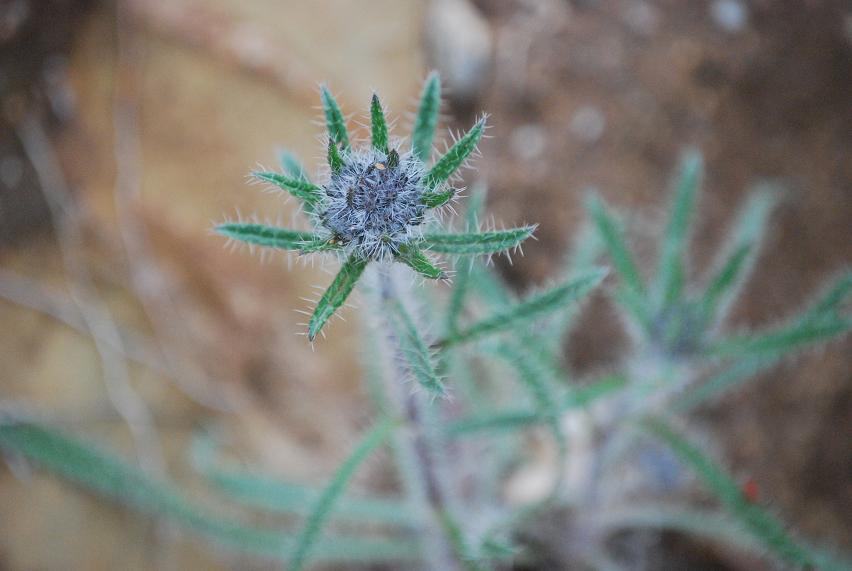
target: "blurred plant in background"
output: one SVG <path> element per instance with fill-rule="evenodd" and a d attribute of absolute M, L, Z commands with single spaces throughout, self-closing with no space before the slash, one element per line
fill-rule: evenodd
<path fill-rule="evenodd" d="M 440 103 L 439 77 L 431 75 L 424 88 L 408 155 L 391 136 L 378 97 L 371 102 L 371 146 L 361 150 L 351 143 L 342 112 L 328 90 L 321 91 L 329 135 L 327 183 L 314 185 L 291 154 L 282 154 L 282 172 L 257 172 L 253 175 L 297 197 L 315 228 L 291 230 L 240 221 L 219 225 L 218 231 L 235 240 L 307 254 L 328 252 L 342 259 L 342 268 L 312 313 L 308 334 L 312 340 L 362 280 L 365 377 L 377 420 L 324 488 L 284 482 L 225 464 L 216 433 L 200 432 L 192 448 L 192 464 L 212 491 L 252 513 L 286 515 L 284 526 L 260 526 L 227 518 L 168 483 L 27 415 L 10 413 L 0 418 L 0 445 L 7 454 L 19 455 L 68 480 L 140 511 L 183 526 L 231 551 L 252 553 L 299 569 L 312 562 L 393 563 L 437 569 L 481 569 L 548 565 L 549 545 L 559 545 L 560 562 L 591 569 L 635 569 L 643 557 L 641 542 L 614 542 L 622 533 L 669 529 L 700 537 L 789 567 L 848 570 L 850 564 L 800 538 L 772 515 L 753 483 L 730 477 L 712 452 L 703 452 L 684 416 L 695 407 L 737 387 L 786 358 L 846 334 L 852 326 L 845 304 L 852 289 L 852 273 L 845 271 L 789 322 L 762 332 L 727 332 L 724 321 L 756 258 L 772 207 L 772 189 L 760 189 L 746 202 L 702 288 L 687 284 L 687 244 L 702 172 L 701 156 L 690 152 L 682 162 L 655 270 L 642 269 L 631 253 L 621 222 L 594 193 L 587 200 L 590 223 L 579 230 L 557 285 L 518 298 L 487 264 L 488 256 L 515 248 L 532 233 L 533 227 L 482 231 L 484 191 L 473 192 L 464 214 L 464 232 L 447 234 L 432 211 L 458 196 L 447 181 L 474 151 L 485 125 L 481 120 L 427 169 Z M 579 377 L 561 359 L 563 342 L 584 333 L 574 329 L 579 302 L 603 282 L 607 271 L 595 266 L 605 255 L 615 270 L 610 289 L 633 338 L 629 355 L 601 376 Z M 366 496 L 346 492 L 347 484 L 366 459 L 389 442 L 399 482 L 399 495 Z M 452 290 L 439 292 L 411 277 L 445 278 L 429 251 L 453 258 Z M 691 495 L 695 480 L 715 497 L 715 508 Z M 552 464 L 537 477 L 529 469 L 541 449 Z M 530 474 L 537 485 L 515 485 Z"/>

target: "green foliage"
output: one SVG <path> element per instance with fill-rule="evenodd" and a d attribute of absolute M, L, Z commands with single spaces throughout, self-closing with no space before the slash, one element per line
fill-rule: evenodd
<path fill-rule="evenodd" d="M 312 232 L 296 231 L 254 223 L 223 223 L 214 228 L 217 233 L 232 239 L 254 245 L 286 250 L 293 250 L 302 252 L 315 251 L 332 247 L 326 241 Z"/>
<path fill-rule="evenodd" d="M 342 148 L 346 149 L 350 146 L 350 142 L 345 119 L 341 110 L 336 100 L 324 84 L 321 88 L 321 102 L 326 121 L 327 128 L 329 139 Z"/>
<path fill-rule="evenodd" d="M 453 234 L 425 234 L 422 243 L 423 247 L 434 252 L 449 254 L 466 255 L 493 254 L 517 247 L 525 240 L 531 236 L 536 229 L 534 225 L 507 230 Z"/>
<path fill-rule="evenodd" d="M 424 163 L 430 159 L 434 135 L 438 123 L 441 99 L 441 86 L 440 77 L 435 71 L 428 76 L 423 88 L 412 134 L 412 145 L 414 153 Z"/>
<path fill-rule="evenodd" d="M 286 559 L 294 549 L 295 539 L 287 530 L 258 527 L 223 518 L 191 502 L 170 485 L 148 477 L 138 468 L 113 455 L 68 436 L 63 431 L 32 422 L 0 422 L 0 449 L 8 453 L 17 454 L 33 462 L 43 469 L 105 498 L 115 501 L 149 516 L 162 517 L 205 538 L 230 549 L 268 558 Z M 410 542 L 402 540 L 389 541 L 337 536 L 315 545 L 323 560 L 354 562 L 409 561 L 417 558 L 417 547 Z"/>
<path fill-rule="evenodd" d="M 278 156 L 280 165 L 284 173 L 289 177 L 306 183 L 311 182 L 307 172 L 298 158 L 291 152 L 287 150 L 280 150 Z"/>
<path fill-rule="evenodd" d="M 350 256 L 344 263 L 333 281 L 319 301 L 309 322 L 308 337 L 312 342 L 331 317 L 347 299 L 367 265 L 368 261 L 354 256 Z"/>
<path fill-rule="evenodd" d="M 279 173 L 259 171 L 253 171 L 252 176 L 259 180 L 270 183 L 289 193 L 300 200 L 307 211 L 311 213 L 316 206 L 320 199 L 320 188 L 304 179 L 289 177 Z"/>
<path fill-rule="evenodd" d="M 850 567 L 827 559 L 825 555 L 816 551 L 793 538 L 786 530 L 783 525 L 762 507 L 745 496 L 737 483 L 731 478 L 713 461 L 676 432 L 673 428 L 659 418 L 645 420 L 642 426 L 667 445 L 681 462 L 689 466 L 726 509 L 740 522 L 744 529 L 754 536 L 773 556 L 784 562 L 801 567 L 808 566 L 819 569 L 838 569 Z"/>
<path fill-rule="evenodd" d="M 430 350 L 420 333 L 413 319 L 399 300 L 394 300 L 386 303 L 389 320 L 393 324 L 394 334 L 397 336 L 401 352 L 413 377 L 426 392 L 433 397 L 446 397 L 446 389 L 435 368 Z"/>
<path fill-rule="evenodd" d="M 332 173 L 338 173 L 342 169 L 344 164 L 336 143 L 330 139 L 328 143 L 327 160 Z"/>
<path fill-rule="evenodd" d="M 629 249 L 626 244 L 621 227 L 609 213 L 605 204 L 601 198 L 591 194 L 587 201 L 586 207 L 599 232 L 614 266 L 622 280 L 633 295 L 640 297 L 645 296 L 645 287 L 637 266 Z"/>
<path fill-rule="evenodd" d="M 724 316 L 736 295 L 754 260 L 773 204 L 771 196 L 766 190 L 752 194 L 742 211 L 728 244 L 723 260 L 707 288 L 702 301 L 702 308 L 705 320 L 714 318 L 718 321 Z"/>
<path fill-rule="evenodd" d="M 581 298 L 587 294 L 602 281 L 606 274 L 605 270 L 595 270 L 571 280 L 561 285 L 537 294 L 519 303 L 497 312 L 486 318 L 442 339 L 437 345 L 445 348 L 450 346 L 473 341 L 491 335 L 502 332 L 515 330 L 526 325 L 531 321 L 541 317 Z"/>
<path fill-rule="evenodd" d="M 430 279 L 446 279 L 446 273 L 431 262 L 421 250 L 409 247 L 401 248 L 396 257 L 397 260 L 407 265 L 420 274 Z"/>
<path fill-rule="evenodd" d="M 442 183 L 447 181 L 470 156 L 476 148 L 484 132 L 485 126 L 485 118 L 482 118 L 443 155 L 432 167 L 429 171 L 426 178 L 426 186 L 431 189 L 435 189 Z"/>
<path fill-rule="evenodd" d="M 446 190 L 437 192 L 428 192 L 423 195 L 421 199 L 422 203 L 428 208 L 436 208 L 447 204 L 456 195 L 456 190 L 452 188 Z"/>
<path fill-rule="evenodd" d="M 328 486 L 318 500 L 314 509 L 308 518 L 296 544 L 290 563 L 291 571 L 300 571 L 307 561 L 310 554 L 337 501 L 344 491 L 347 484 L 357 469 L 370 454 L 387 440 L 396 424 L 392 419 L 386 419 L 375 426 L 351 455 L 341 466 Z"/>
<path fill-rule="evenodd" d="M 669 220 L 663 240 L 656 286 L 659 307 L 673 304 L 679 297 L 683 286 L 685 270 L 683 260 L 686 247 L 689 221 L 694 210 L 695 198 L 700 182 L 702 167 L 702 157 L 698 154 L 693 152 L 686 155 L 682 162 L 675 192 L 675 196 Z"/>
<path fill-rule="evenodd" d="M 384 153 L 388 153 L 388 127 L 382 107 L 378 96 L 374 93 L 372 97 L 370 110 L 371 118 L 371 126 L 372 144 L 374 148 Z"/>

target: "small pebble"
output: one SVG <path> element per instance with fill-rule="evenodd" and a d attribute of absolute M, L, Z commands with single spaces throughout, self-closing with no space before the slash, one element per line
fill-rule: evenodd
<path fill-rule="evenodd" d="M 749 15 L 746 8 L 743 3 L 738 0 L 715 0 L 710 6 L 710 15 L 714 22 L 724 31 L 730 33 L 738 33 L 743 31 L 747 27 Z"/>
<path fill-rule="evenodd" d="M 606 119 L 603 113 L 596 107 L 588 105 L 579 108 L 572 117 L 570 123 L 570 131 L 580 140 L 587 143 L 593 143 L 598 141 L 604 133 L 606 126 Z"/>
<path fill-rule="evenodd" d="M 546 148 L 547 140 L 546 134 L 544 129 L 541 125 L 535 124 L 525 124 L 514 129 L 511 135 L 510 143 L 513 153 L 519 158 L 525 161 L 531 160 L 540 156 Z"/>

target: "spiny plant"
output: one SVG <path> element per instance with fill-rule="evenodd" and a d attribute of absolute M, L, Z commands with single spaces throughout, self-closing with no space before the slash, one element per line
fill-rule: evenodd
<path fill-rule="evenodd" d="M 226 548 L 282 562 L 297 570 L 311 563 L 394 563 L 406 569 L 493 569 L 544 563 L 550 544 L 557 546 L 562 567 L 603 570 L 635 568 L 642 551 L 612 550 L 611 538 L 626 531 L 672 530 L 791 567 L 834 570 L 850 569 L 850 563 L 792 533 L 757 496 L 696 445 L 685 416 L 692 410 L 755 377 L 757 373 L 802 350 L 840 337 L 852 328 L 846 303 L 852 292 L 852 271 L 847 271 L 789 323 L 763 331 L 727 333 L 724 320 L 757 257 L 773 201 L 771 190 L 761 190 L 748 200 L 702 287 L 687 284 L 688 237 L 702 170 L 701 156 L 688 153 L 682 164 L 655 271 L 646 273 L 631 253 L 621 221 L 594 192 L 586 202 L 591 223 L 581 227 L 554 286 L 518 297 L 482 258 L 518 246 L 534 229 L 528 226 L 506 231 L 478 231 L 485 192 L 473 193 L 464 216 L 465 234 L 440 233 L 434 211 L 458 195 L 449 178 L 472 154 L 485 126 L 482 120 L 428 168 L 440 101 L 440 80 L 433 73 L 424 88 L 409 151 L 391 139 L 378 97 L 371 102 L 371 146 L 354 149 L 341 111 L 326 88 L 321 93 L 328 129 L 329 171 L 322 185 L 312 184 L 291 154 L 282 155 L 282 172 L 254 173 L 298 198 L 314 227 L 310 232 L 231 222 L 217 227 L 223 235 L 252 244 L 309 253 L 337 253 L 343 267 L 315 308 L 308 333 L 312 340 L 361 279 L 369 309 L 364 314 L 364 381 L 378 419 L 324 488 L 285 482 L 232 466 L 220 459 L 218 439 L 200 432 L 191 450 L 191 463 L 211 488 L 248 513 L 287 517 L 279 526 L 258 527 L 189 500 L 173 485 L 155 480 L 126 462 L 30 417 L 0 418 L 0 449 L 21 455 L 64 478 L 143 512 L 170 520 Z M 607 272 L 595 266 L 604 255 L 613 264 L 612 297 L 632 335 L 630 352 L 604 375 L 577 376 L 562 359 L 563 348 L 576 323 L 577 303 L 603 282 Z M 395 495 L 362 495 L 345 490 L 362 462 L 388 443 L 401 488 Z M 429 252 L 450 254 L 456 272 L 449 292 L 411 283 L 410 270 L 435 280 L 446 275 L 428 257 Z M 512 493 L 527 468 L 542 465 L 541 457 L 551 458 L 544 485 L 526 486 L 523 500 Z M 692 484 L 686 469 L 718 500 L 715 508 L 686 494 Z M 541 533 L 542 522 L 559 520 L 565 521 Z"/>
<path fill-rule="evenodd" d="M 450 181 L 475 150 L 486 128 L 486 117 L 482 118 L 434 163 L 428 166 L 440 104 L 440 79 L 432 73 L 425 85 L 413 130 L 411 148 L 403 152 L 402 141 L 390 138 L 388 123 L 379 97 L 374 94 L 370 105 L 371 143 L 359 147 L 352 144 L 343 114 L 336 100 L 325 86 L 321 86 L 321 98 L 328 131 L 327 150 L 328 172 L 323 184 L 311 183 L 301 166 L 289 159 L 282 172 L 255 171 L 251 176 L 272 184 L 298 199 L 313 228 L 307 232 L 263 225 L 234 222 L 217 226 L 216 231 L 232 239 L 255 245 L 295 251 L 299 253 L 333 252 L 345 259 L 337 276 L 317 304 L 308 326 L 308 337 L 312 341 L 351 293 L 369 262 L 401 262 L 428 279 L 443 279 L 448 276 L 424 252 L 463 255 L 494 254 L 516 247 L 534 233 L 534 225 L 505 230 L 451 234 L 422 230 L 435 227 L 435 210 L 448 204 L 459 193 Z"/>

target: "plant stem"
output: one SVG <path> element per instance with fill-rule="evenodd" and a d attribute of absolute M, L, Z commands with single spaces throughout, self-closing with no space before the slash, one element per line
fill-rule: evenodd
<path fill-rule="evenodd" d="M 413 390 L 406 380 L 409 376 L 398 338 L 392 327 L 387 326 L 386 343 L 396 368 L 386 387 L 391 405 L 405 423 L 404 429 L 397 432 L 395 447 L 401 474 L 409 496 L 423 514 L 425 538 L 424 549 L 429 568 L 438 571 L 452 571 L 462 568 L 452 538 L 458 534 L 458 527 L 449 508 L 447 490 L 440 473 L 436 442 L 428 418 L 430 404 L 425 393 Z M 403 303 L 396 289 L 390 268 L 382 268 L 379 273 L 379 291 L 383 309 L 389 303 Z"/>

